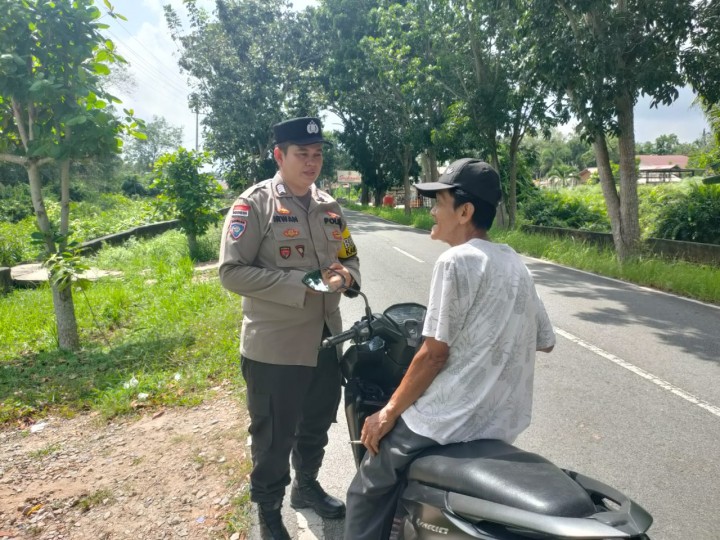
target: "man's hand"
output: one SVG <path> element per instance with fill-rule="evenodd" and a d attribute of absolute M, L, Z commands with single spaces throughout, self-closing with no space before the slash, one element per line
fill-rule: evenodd
<path fill-rule="evenodd" d="M 352 286 L 354 282 L 352 276 L 347 268 L 338 262 L 336 262 L 327 267 L 342 276 L 342 284 L 340 278 L 336 275 L 329 278 L 329 285 L 334 286 L 334 290 L 341 290 L 348 287 Z"/>
<path fill-rule="evenodd" d="M 382 409 L 367 418 L 362 429 L 361 441 L 370 453 L 374 456 L 378 454 L 380 441 L 386 434 L 390 432 L 396 423 L 396 419 L 389 414 L 386 409 Z"/>

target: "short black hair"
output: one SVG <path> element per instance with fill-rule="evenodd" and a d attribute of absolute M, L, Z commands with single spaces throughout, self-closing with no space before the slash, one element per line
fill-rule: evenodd
<path fill-rule="evenodd" d="M 496 214 L 496 207 L 489 203 L 471 195 L 460 188 L 449 189 L 454 199 L 453 208 L 456 209 L 463 204 L 468 203 L 473 204 L 474 210 L 471 220 L 472 224 L 478 229 L 489 230 L 493 224 Z"/>
<path fill-rule="evenodd" d="M 292 143 L 288 142 L 280 142 L 282 143 L 277 143 L 275 146 L 281 150 L 284 155 L 288 155 L 287 154 L 289 147 Z"/>

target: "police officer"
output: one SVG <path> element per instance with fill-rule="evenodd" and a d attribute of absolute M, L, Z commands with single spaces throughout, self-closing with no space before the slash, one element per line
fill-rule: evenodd
<path fill-rule="evenodd" d="M 281 519 L 281 508 L 286 486 L 290 483 L 289 460 L 295 471 L 290 502 L 294 508 L 311 508 L 324 518 L 342 518 L 346 512 L 344 503 L 326 493 L 316 480 L 328 439 L 327 432 L 335 417 L 340 398 L 341 376 L 336 348 L 318 350 L 322 339 L 341 330 L 342 323 L 339 308 L 340 293 L 322 294 L 306 288 L 301 280 L 306 272 L 330 266 L 342 275 L 347 286 L 360 287 L 359 262 L 354 244 L 339 204 L 314 184 L 322 169 L 324 140 L 319 118 L 304 117 L 287 120 L 272 127 L 275 139 L 274 156 L 279 170 L 275 176 L 250 187 L 235 201 L 225 220 L 220 250 L 220 279 L 224 287 L 242 296 L 241 369 L 247 388 L 247 402 L 252 440 L 251 500 L 257 503 L 263 538 L 290 539 Z"/>

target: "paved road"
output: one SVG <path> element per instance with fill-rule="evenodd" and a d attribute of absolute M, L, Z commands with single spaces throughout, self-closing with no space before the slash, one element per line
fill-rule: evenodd
<path fill-rule="evenodd" d="M 656 520 L 650 531 L 653 540 L 720 540 L 720 449 L 720 319 L 720 309 L 533 259 L 526 260 L 558 333 L 558 343 L 552 355 L 538 355 L 533 424 L 516 442 L 523 448 L 543 454 L 561 466 L 591 475 L 623 491 L 650 511 Z M 361 214 L 349 213 L 362 262 L 363 288 L 376 312 L 393 303 L 412 301 L 425 303 L 433 262 L 448 246 L 431 240 L 428 234 Z M 320 480 L 329 492 L 343 498 L 354 471 L 342 409 L 333 430 Z M 285 514 L 293 537 L 302 540 L 341 540 L 343 522 L 319 519 L 312 511 L 297 513 L 286 507 Z M 361 316 L 364 308 L 361 300 L 344 300 L 342 308 L 346 326 Z"/>

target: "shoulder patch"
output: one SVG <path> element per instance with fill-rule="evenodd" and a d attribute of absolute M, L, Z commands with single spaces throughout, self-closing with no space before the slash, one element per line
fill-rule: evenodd
<path fill-rule="evenodd" d="M 240 219 L 233 219 L 228 229 L 228 233 L 231 238 L 235 240 L 239 239 L 244 233 L 247 227 L 247 221 Z"/>

